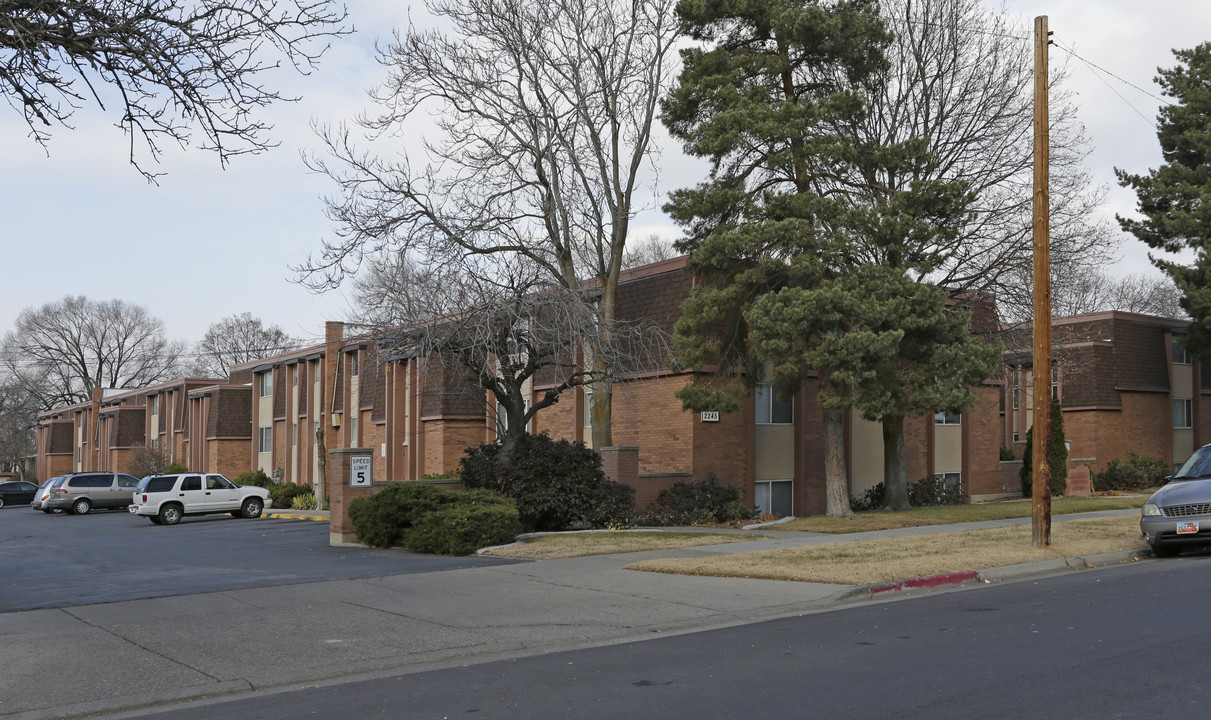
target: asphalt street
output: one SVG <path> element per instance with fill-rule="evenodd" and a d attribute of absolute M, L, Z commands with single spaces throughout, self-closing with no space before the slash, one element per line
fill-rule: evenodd
<path fill-rule="evenodd" d="M 0 509 L 0 566 L 5 576 L 19 578 L 19 582 L 0 583 L 0 613 L 41 608 L 63 607 L 197 593 L 345 579 L 377 577 L 506 564 L 510 560 L 476 556 L 457 558 L 416 554 L 397 549 L 337 548 L 329 546 L 327 524 L 267 517 L 255 520 L 235 519 L 226 514 L 184 518 L 178 526 L 158 526 L 124 511 L 95 511 L 87 515 L 47 514 L 20 507 Z"/>
<path fill-rule="evenodd" d="M 957 720 L 1019 718 L 1201 717 L 1211 694 L 1211 685 L 1196 654 L 1209 635 L 1203 617 L 1210 559 L 1204 556 L 1118 566 L 1025 581 L 974 587 L 962 592 L 904 596 L 900 601 L 852 606 L 729 628 L 637 642 L 259 695 L 121 716 L 171 717 L 175 720 L 404 717 L 419 720 L 478 716 L 496 720 L 658 718 L 670 720 L 713 718 L 825 718 Z"/>

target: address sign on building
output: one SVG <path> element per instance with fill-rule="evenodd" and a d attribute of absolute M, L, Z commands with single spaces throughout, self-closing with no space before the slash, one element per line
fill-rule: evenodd
<path fill-rule="evenodd" d="M 720 415 L 719 411 L 703 411 L 701 414 L 701 422 L 720 422 Z"/>

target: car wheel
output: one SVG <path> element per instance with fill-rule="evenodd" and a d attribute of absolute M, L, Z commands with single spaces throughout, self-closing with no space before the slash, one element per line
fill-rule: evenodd
<path fill-rule="evenodd" d="M 178 523 L 182 516 L 182 510 L 180 506 L 175 504 L 168 504 L 161 507 L 158 515 L 158 519 L 162 525 L 174 525 Z"/>
<path fill-rule="evenodd" d="M 92 507 L 91 503 L 88 499 L 82 498 L 73 503 L 72 512 L 76 514 L 84 515 L 89 513 Z"/>
<path fill-rule="evenodd" d="M 0 508 L 3 508 L 5 504 L 5 500 L 4 500 L 3 496 L 0 496 Z"/>
<path fill-rule="evenodd" d="M 263 510 L 263 502 L 258 498 L 249 498 L 242 504 L 241 513 L 244 518 L 253 519 L 260 517 Z"/>

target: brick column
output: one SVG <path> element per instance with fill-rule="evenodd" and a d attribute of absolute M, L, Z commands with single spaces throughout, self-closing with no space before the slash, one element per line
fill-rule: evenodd
<path fill-rule="evenodd" d="M 330 546 L 338 546 L 357 542 L 353 526 L 348 515 L 348 505 L 354 498 L 373 495 L 378 489 L 374 487 L 354 487 L 350 485 L 350 457 L 360 455 L 369 455 L 373 459 L 375 454 L 372 448 L 337 448 L 329 451 L 326 470 L 330 508 Z"/>
<path fill-rule="evenodd" d="M 599 451 L 603 460 L 603 468 L 606 476 L 612 481 L 628 485 L 637 490 L 639 489 L 639 476 L 638 447 L 619 446 L 602 448 Z"/>

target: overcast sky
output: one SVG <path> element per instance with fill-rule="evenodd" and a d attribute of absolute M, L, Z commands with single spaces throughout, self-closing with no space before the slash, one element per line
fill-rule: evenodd
<path fill-rule="evenodd" d="M 17 313 L 75 293 L 99 300 L 116 298 L 143 305 L 165 322 L 170 338 L 197 341 L 213 321 L 246 311 L 299 337 L 319 338 L 324 320 L 344 318 L 349 304 L 339 292 L 316 296 L 297 284 L 290 266 L 303 262 L 332 231 L 318 198 L 333 189 L 329 180 L 306 172 L 299 153 L 317 147 L 311 121 L 336 123 L 368 108 L 365 91 L 384 77 L 374 58 L 373 43 L 408 23 L 406 13 L 392 0 L 349 0 L 350 16 L 359 33 L 335 43 L 316 72 L 304 79 L 284 75 L 277 84 L 304 100 L 267 111 L 281 145 L 265 155 L 236 158 L 224 171 L 214 155 L 196 150 L 170 151 L 157 169 L 166 173 L 158 186 L 148 184 L 127 162 L 129 141 L 114 125 L 114 117 L 91 109 L 77 113 L 73 130 L 56 129 L 47 150 L 33 142 L 16 112 L 0 103 L 0 206 L 3 210 L 0 297 L 0 333 L 11 330 Z M 1172 48 L 1188 48 L 1211 38 L 1211 3 L 1195 0 L 1055 0 L 1048 2 L 1016 0 L 1006 6 L 1028 29 L 1036 15 L 1046 14 L 1057 41 L 1089 62 L 1157 96 L 1156 68 L 1173 66 Z M 1106 214 L 1131 212 L 1135 195 L 1116 186 L 1113 167 L 1141 172 L 1160 163 L 1154 128 L 1158 100 L 1073 57 L 1069 87 L 1078 94 L 1080 116 L 1095 147 L 1089 168 L 1098 182 L 1111 188 Z M 700 181 L 701 165 L 665 144 L 658 193 L 648 204 L 657 208 L 667 190 Z M 1147 262 L 1147 248 L 1125 236 L 1115 274 L 1156 273 Z M 653 209 L 637 218 L 635 235 L 678 233 L 669 220 Z M 1066 52 L 1053 47 L 1052 65 L 1064 61 Z"/>

